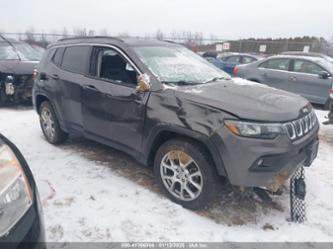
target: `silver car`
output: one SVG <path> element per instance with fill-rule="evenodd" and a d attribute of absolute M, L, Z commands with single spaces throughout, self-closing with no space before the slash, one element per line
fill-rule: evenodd
<path fill-rule="evenodd" d="M 333 88 L 332 83 L 333 65 L 325 60 L 320 58 L 296 56 L 273 56 L 266 59 L 255 62 L 250 64 L 237 66 L 234 71 L 234 74 L 238 77 L 264 84 L 276 88 L 284 90 L 298 94 L 308 99 L 312 103 L 324 105 L 328 109 L 330 102 L 329 95 Z"/>

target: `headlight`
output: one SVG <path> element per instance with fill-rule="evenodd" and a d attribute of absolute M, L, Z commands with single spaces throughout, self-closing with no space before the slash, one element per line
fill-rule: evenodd
<path fill-rule="evenodd" d="M 0 237 L 6 235 L 13 226 L 19 221 L 29 208 L 32 204 L 32 191 L 24 172 L 18 160 L 13 152 L 10 147 L 0 141 Z"/>
<path fill-rule="evenodd" d="M 225 123 L 226 127 L 233 133 L 240 136 L 257 138 L 272 139 L 276 137 L 280 134 L 285 133 L 285 131 L 281 124 L 269 124 L 257 123 L 247 122 L 232 120 L 226 120 Z"/>

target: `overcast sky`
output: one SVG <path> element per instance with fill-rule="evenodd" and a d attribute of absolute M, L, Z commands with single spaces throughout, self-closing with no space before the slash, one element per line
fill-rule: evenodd
<path fill-rule="evenodd" d="M 329 38 L 333 35 L 333 0 L 328 0 L 0 0 L 1 12 L 0 30 L 7 32 L 24 32 L 27 28 L 34 27 L 35 31 L 48 33 L 62 31 L 65 26 L 70 33 L 75 28 L 84 28 L 98 30 L 107 29 L 110 34 L 115 35 L 122 31 L 137 35 L 143 35 L 147 33 L 154 33 L 159 29 L 167 33 L 176 30 L 186 30 L 203 32 L 208 38 L 212 33 L 221 38 L 256 37 L 290 37 L 308 35 L 321 36 Z"/>

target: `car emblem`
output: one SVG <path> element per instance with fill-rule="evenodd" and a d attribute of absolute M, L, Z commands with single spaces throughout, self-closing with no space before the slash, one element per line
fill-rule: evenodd
<path fill-rule="evenodd" d="M 308 114 L 309 113 L 309 109 L 306 107 L 301 110 L 302 114 Z"/>

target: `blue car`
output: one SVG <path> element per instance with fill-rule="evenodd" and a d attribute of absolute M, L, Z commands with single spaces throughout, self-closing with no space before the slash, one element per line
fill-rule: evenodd
<path fill-rule="evenodd" d="M 208 53 L 203 55 L 205 59 L 224 71 L 233 76 L 234 76 L 234 69 L 237 65 L 248 64 L 259 60 L 261 57 L 255 55 L 247 54 L 236 54 L 218 55 L 217 52 L 215 58 L 213 53 Z"/>

